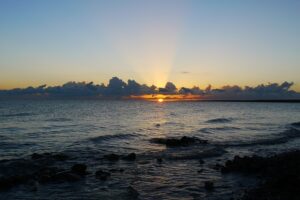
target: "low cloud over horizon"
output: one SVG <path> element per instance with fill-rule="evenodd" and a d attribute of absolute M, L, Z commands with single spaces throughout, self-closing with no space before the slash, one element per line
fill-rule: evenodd
<path fill-rule="evenodd" d="M 19 88 L 7 90 L 0 90 L 0 99 L 45 98 L 53 99 L 60 98 L 95 98 L 99 99 L 104 98 L 120 98 L 133 96 L 150 95 L 162 94 L 169 95 L 180 95 L 183 97 L 189 95 L 195 95 L 198 99 L 213 100 L 296 100 L 300 100 L 300 93 L 290 89 L 295 84 L 292 82 L 275 83 L 261 84 L 254 87 L 247 86 L 243 87 L 236 85 L 228 85 L 218 88 L 213 88 L 210 84 L 205 88 L 200 88 L 196 86 L 189 88 L 185 87 L 177 88 L 175 84 L 171 82 L 167 82 L 165 86 L 160 88 L 154 85 L 149 86 L 145 84 L 141 84 L 132 79 L 125 82 L 121 79 L 117 77 L 112 77 L 107 85 L 103 84 L 95 84 L 92 82 L 77 82 L 71 81 L 59 86 L 51 86 L 43 85 L 36 87 Z"/>

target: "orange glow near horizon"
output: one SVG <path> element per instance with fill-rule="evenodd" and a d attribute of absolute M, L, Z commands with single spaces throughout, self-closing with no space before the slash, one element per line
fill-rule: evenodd
<path fill-rule="evenodd" d="M 186 95 L 174 94 L 149 94 L 147 95 L 133 95 L 129 97 L 129 99 L 142 100 L 160 102 L 160 103 L 165 102 L 183 101 L 192 101 L 201 100 L 201 96 L 199 95 L 194 95 L 190 94 Z"/>

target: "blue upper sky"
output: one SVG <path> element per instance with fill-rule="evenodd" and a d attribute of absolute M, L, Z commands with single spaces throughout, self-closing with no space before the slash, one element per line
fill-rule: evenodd
<path fill-rule="evenodd" d="M 97 83 L 105 82 L 113 76 L 118 76 L 124 80 L 131 78 L 143 83 L 161 85 L 170 80 L 180 86 L 188 86 L 197 85 L 203 88 L 208 84 L 218 87 L 222 85 L 255 85 L 259 83 L 291 81 L 295 82 L 295 89 L 300 91 L 300 0 L 282 0 L 227 0 L 152 0 L 50 0 L 46 1 L 36 0 L 0 0 L 0 88 L 25 87 L 31 85 L 35 86 L 43 84 L 56 85 L 69 81 L 93 81 Z"/>

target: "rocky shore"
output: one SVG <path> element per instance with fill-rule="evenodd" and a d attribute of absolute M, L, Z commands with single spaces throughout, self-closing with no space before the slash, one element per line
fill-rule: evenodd
<path fill-rule="evenodd" d="M 255 188 L 247 190 L 241 199 L 242 200 L 298 200 L 300 197 L 300 150 L 295 150 L 268 157 L 253 156 L 251 157 L 243 157 L 235 156 L 233 160 L 230 160 L 225 163 L 225 166 L 221 167 L 221 173 L 241 173 L 245 175 L 256 176 L 260 179 L 260 184 Z"/>
<path fill-rule="evenodd" d="M 70 183 L 86 179 L 92 176 L 98 181 L 105 183 L 115 174 L 121 176 L 129 170 L 118 166 L 116 168 L 116 163 L 123 162 L 130 164 L 142 162 L 142 156 L 133 152 L 125 154 L 121 154 L 111 153 L 103 155 L 100 159 L 106 162 L 110 163 L 109 167 L 105 167 L 94 169 L 90 167 L 84 162 L 76 162 L 76 158 L 64 153 L 34 153 L 29 157 L 20 159 L 4 160 L 0 160 L 0 193 L 11 189 L 21 185 L 26 185 L 30 191 L 35 191 L 42 185 L 49 184 Z M 300 150 L 295 150 L 267 157 L 263 157 L 255 155 L 242 157 L 236 156 L 231 160 L 229 160 L 224 163 L 218 163 L 213 167 L 220 175 L 233 174 L 255 177 L 259 180 L 259 184 L 254 188 L 248 188 L 239 198 L 233 197 L 231 199 L 240 200 L 298 200 L 300 196 Z M 198 145 L 202 147 L 208 144 L 208 142 L 195 137 L 184 137 L 178 138 L 155 138 L 149 141 L 175 149 L 179 149 L 179 153 L 189 146 Z M 199 156 L 193 154 L 189 156 L 184 156 L 177 162 L 185 162 L 184 160 L 189 159 L 198 160 L 201 167 L 205 165 L 209 166 L 204 159 L 206 155 L 196 152 Z M 174 158 L 168 154 L 164 157 L 158 156 L 152 158 L 158 166 L 164 165 L 170 161 L 174 161 Z M 214 182 L 210 180 L 203 180 L 203 184 L 202 188 L 211 193 L 217 190 Z M 127 191 L 129 199 L 137 199 L 139 196 L 139 192 L 129 184 Z M 197 172 L 201 174 L 205 171 L 201 168 Z M 208 155 L 219 155 L 214 152 Z"/>

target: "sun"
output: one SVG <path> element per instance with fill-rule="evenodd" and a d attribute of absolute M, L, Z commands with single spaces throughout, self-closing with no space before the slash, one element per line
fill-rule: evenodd
<path fill-rule="evenodd" d="M 162 102 L 165 100 L 161 98 L 160 97 L 157 101 L 161 103 Z"/>

